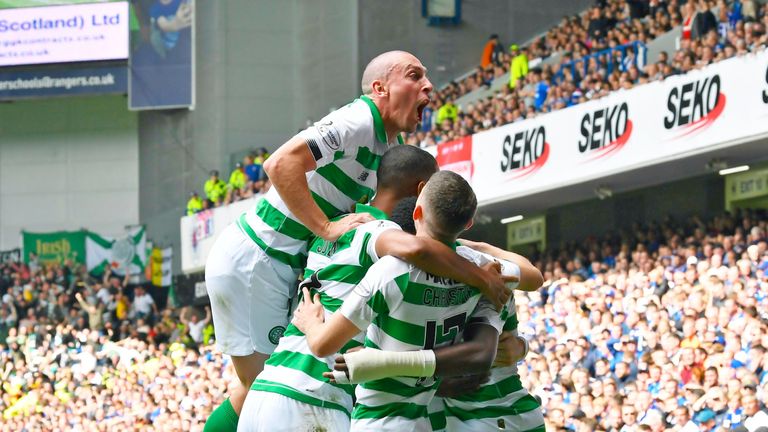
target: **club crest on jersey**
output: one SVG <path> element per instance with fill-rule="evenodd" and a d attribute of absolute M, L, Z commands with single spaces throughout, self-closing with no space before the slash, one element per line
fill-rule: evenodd
<path fill-rule="evenodd" d="M 285 330 L 285 327 L 281 326 L 275 326 L 269 331 L 268 336 L 270 342 L 276 345 L 277 345 L 280 339 L 283 335 Z"/>

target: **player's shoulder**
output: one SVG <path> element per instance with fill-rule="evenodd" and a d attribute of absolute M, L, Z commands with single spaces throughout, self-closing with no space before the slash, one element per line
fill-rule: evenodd
<path fill-rule="evenodd" d="M 383 257 L 375 263 L 373 264 L 368 273 L 382 278 L 391 280 L 411 272 L 412 266 L 404 260 L 393 256 L 388 255 Z"/>
<path fill-rule="evenodd" d="M 383 219 L 380 219 L 367 222 L 357 227 L 357 231 L 358 235 L 363 235 L 371 233 L 376 233 L 392 229 L 400 230 L 401 228 L 398 224 L 392 221 Z"/>
<path fill-rule="evenodd" d="M 347 129 L 364 126 L 369 126 L 374 122 L 369 108 L 365 102 L 360 99 L 357 99 L 352 102 L 344 106 L 333 111 L 324 117 L 318 124 L 338 128 Z"/>

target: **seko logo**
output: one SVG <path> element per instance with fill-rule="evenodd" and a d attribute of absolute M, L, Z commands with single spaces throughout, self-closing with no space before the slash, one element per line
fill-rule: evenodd
<path fill-rule="evenodd" d="M 663 121 L 666 130 L 680 129 L 684 132 L 673 138 L 679 138 L 707 128 L 712 125 L 722 113 L 726 104 L 726 96 L 721 91 L 721 79 L 718 74 L 711 77 L 707 77 L 672 88 L 667 99 L 667 106 L 668 112 Z"/>
<path fill-rule="evenodd" d="M 540 169 L 547 162 L 550 152 L 550 146 L 546 141 L 546 131 L 543 125 L 530 129 L 517 132 L 513 136 L 507 135 L 505 136 L 502 147 L 502 157 L 500 161 L 500 169 L 502 173 L 508 173 L 512 175 L 507 180 L 515 179 L 531 175 Z"/>
<path fill-rule="evenodd" d="M 586 113 L 581 120 L 581 138 L 578 142 L 578 149 L 580 153 L 590 155 L 586 162 L 598 159 L 614 154 L 623 148 L 628 141 L 633 129 L 633 124 L 629 117 L 628 103 L 624 102 L 618 105 L 609 106 L 595 111 Z"/>

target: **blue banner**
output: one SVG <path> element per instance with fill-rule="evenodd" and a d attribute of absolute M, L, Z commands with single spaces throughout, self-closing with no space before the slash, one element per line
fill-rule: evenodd
<path fill-rule="evenodd" d="M 194 6 L 192 0 L 144 0 L 133 4 L 137 12 L 139 30 L 131 33 L 131 41 L 129 89 L 129 107 L 133 110 L 180 108 L 191 108 L 194 104 L 193 56 L 194 46 Z"/>
<path fill-rule="evenodd" d="M 125 94 L 127 90 L 127 69 L 123 66 L 110 66 L 106 67 L 98 67 L 29 71 L 0 71 L 0 100 L 4 101 L 21 99 L 79 95 Z"/>

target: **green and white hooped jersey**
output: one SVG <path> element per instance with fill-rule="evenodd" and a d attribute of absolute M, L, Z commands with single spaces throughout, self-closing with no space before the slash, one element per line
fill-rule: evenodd
<path fill-rule="evenodd" d="M 366 223 L 346 233 L 333 243 L 318 238 L 311 242 L 303 286 L 311 287 L 312 293 L 318 292 L 325 311 L 326 320 L 340 307 L 346 297 L 363 278 L 368 270 L 378 259 L 375 250 L 376 239 L 385 231 L 400 228 L 396 223 L 385 220 L 387 215 L 375 208 L 357 204 L 356 213 L 368 212 L 379 220 Z M 350 416 L 353 401 L 354 385 L 332 384 L 321 375 L 332 370 L 336 355 L 323 358 L 315 356 L 309 348 L 304 334 L 291 324 L 287 328 L 270 358 L 266 361 L 264 369 L 251 386 L 252 390 L 278 393 L 307 404 L 340 410 Z M 362 345 L 365 334 L 361 333 L 342 348 L 341 353 L 353 347 Z"/>
<path fill-rule="evenodd" d="M 401 141 L 400 137 L 388 143 L 384 125 L 377 107 L 368 97 L 362 96 L 351 103 L 329 114 L 323 119 L 299 133 L 298 137 L 305 139 L 318 167 L 306 175 L 312 197 L 328 218 L 351 212 L 355 203 L 368 203 L 373 197 L 376 186 L 376 172 L 381 157 L 389 147 Z M 237 223 L 247 235 L 275 261 L 291 267 L 296 272 L 303 271 L 306 260 L 307 243 L 313 235 L 288 209 L 276 190 L 272 188 L 253 208 L 239 217 Z"/>
<path fill-rule="evenodd" d="M 461 340 L 463 330 L 468 323 L 484 322 L 493 324 L 500 330 L 499 315 L 490 303 L 481 299 L 480 291 L 453 280 L 432 275 L 394 257 L 386 256 L 372 266 L 363 280 L 344 301 L 340 311 L 361 330 L 367 328 L 365 346 L 391 351 L 410 351 L 436 348 L 449 345 Z M 431 378 L 395 377 L 358 384 L 356 391 L 357 400 L 352 415 L 353 429 L 388 430 L 430 430 L 427 407 L 434 396 L 438 382 Z M 473 250 L 461 247 L 456 252 L 479 265 L 483 264 L 482 258 Z"/>
<path fill-rule="evenodd" d="M 447 416 L 452 416 L 465 423 L 470 423 L 474 420 L 481 419 L 520 416 L 539 408 L 541 404 L 524 389 L 519 376 L 517 365 L 506 367 L 492 367 L 489 381 L 481 386 L 476 393 L 453 399 L 447 398 L 443 399 Z M 504 323 L 503 331 L 517 335 L 518 319 L 513 295 L 500 313 Z M 533 424 L 531 429 L 535 430 L 540 424 Z M 514 422 L 518 424 L 523 422 Z"/>

